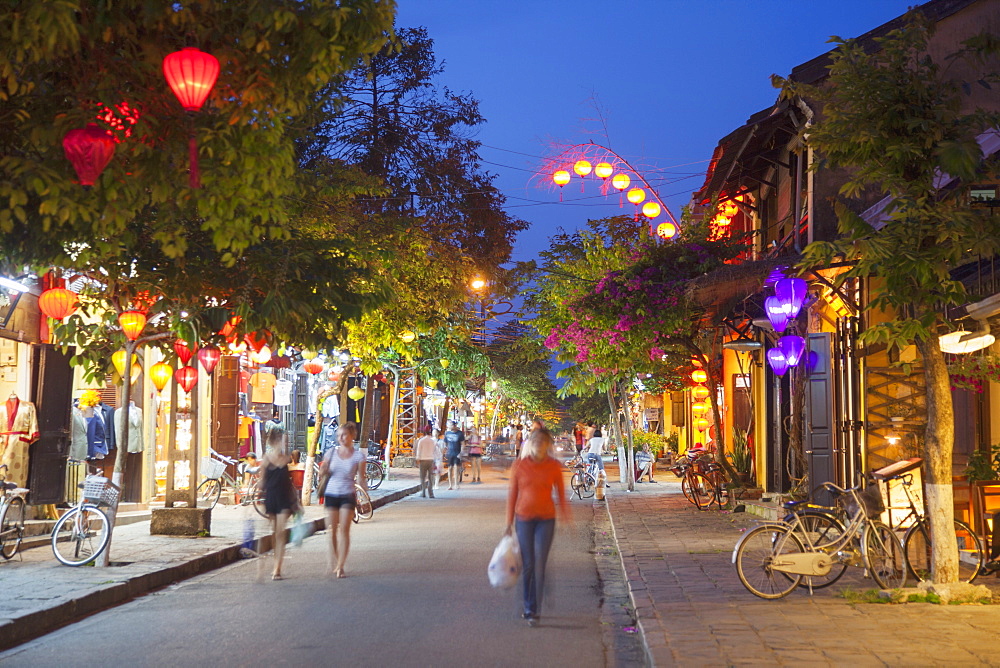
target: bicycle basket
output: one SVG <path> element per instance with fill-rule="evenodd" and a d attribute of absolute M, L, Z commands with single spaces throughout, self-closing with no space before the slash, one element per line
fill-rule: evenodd
<path fill-rule="evenodd" d="M 885 507 L 878 484 L 872 484 L 867 487 L 856 494 L 857 498 L 864 507 L 865 516 L 870 519 L 876 519 L 884 512 Z M 855 502 L 854 495 L 849 495 L 846 500 L 845 506 L 847 511 L 850 516 L 854 516 L 859 508 Z"/>
<path fill-rule="evenodd" d="M 84 500 L 87 502 L 96 504 L 101 502 L 105 488 L 109 481 L 106 477 L 92 475 L 86 477 L 84 484 L 83 492 Z"/>
<path fill-rule="evenodd" d="M 110 508 L 116 508 L 120 495 L 120 488 L 112 483 L 108 482 L 105 487 L 101 498 L 100 503 L 109 507 Z"/>
<path fill-rule="evenodd" d="M 226 463 L 211 457 L 203 457 L 201 460 L 201 472 L 206 478 L 216 479 L 221 477 L 226 467 Z"/>

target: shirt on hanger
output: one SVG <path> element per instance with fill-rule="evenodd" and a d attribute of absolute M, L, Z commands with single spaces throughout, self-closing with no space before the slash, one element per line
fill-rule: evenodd
<path fill-rule="evenodd" d="M 268 372 L 259 372 L 250 378 L 250 385 L 253 389 L 251 400 L 255 403 L 267 403 L 269 404 L 274 402 L 274 389 L 276 382 L 276 376 Z"/>
<path fill-rule="evenodd" d="M 293 382 L 288 380 L 283 379 L 276 382 L 274 389 L 274 397 L 273 404 L 280 406 L 287 406 L 291 404 L 291 393 L 294 386 Z"/>
<path fill-rule="evenodd" d="M 239 418 L 237 438 L 240 439 L 245 439 L 250 437 L 250 425 L 255 421 L 251 418 L 246 416 L 242 416 Z"/>

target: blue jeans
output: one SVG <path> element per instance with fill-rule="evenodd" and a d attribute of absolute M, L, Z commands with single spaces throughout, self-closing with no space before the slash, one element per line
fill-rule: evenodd
<path fill-rule="evenodd" d="M 605 467 L 603 462 L 603 458 L 598 455 L 592 453 L 588 453 L 587 457 L 588 461 L 597 461 L 599 468 L 603 471 L 605 471 Z"/>
<path fill-rule="evenodd" d="M 555 519 L 517 520 L 515 522 L 515 529 L 519 544 L 522 560 L 523 605 L 525 615 L 538 618 L 543 592 L 545 567 L 554 535 Z"/>

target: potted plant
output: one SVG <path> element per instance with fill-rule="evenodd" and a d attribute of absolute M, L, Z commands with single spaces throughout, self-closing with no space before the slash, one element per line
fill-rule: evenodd
<path fill-rule="evenodd" d="M 750 446 L 748 433 L 739 429 L 734 429 L 731 449 L 728 455 L 733 467 L 740 476 L 742 485 L 749 487 L 753 484 L 753 451 Z"/>

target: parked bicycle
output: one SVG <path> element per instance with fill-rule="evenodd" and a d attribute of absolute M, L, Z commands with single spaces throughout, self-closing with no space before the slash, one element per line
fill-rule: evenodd
<path fill-rule="evenodd" d="M 210 448 L 210 456 L 201 459 L 201 473 L 207 477 L 197 488 L 197 497 L 199 505 L 215 509 L 224 488 L 232 494 L 234 501 L 243 506 L 252 505 L 255 511 L 263 517 L 267 517 L 264 506 L 264 493 L 257 488 L 258 472 L 247 468 L 238 460 L 224 456 Z M 231 476 L 228 471 L 228 466 L 233 466 L 236 474 Z M 245 473 L 248 477 L 245 483 L 239 482 Z"/>
<path fill-rule="evenodd" d="M 379 488 L 385 478 L 385 470 L 380 460 L 376 457 L 369 455 L 366 460 L 366 479 L 368 484 L 368 488 L 373 490 Z M 312 488 L 320 496 L 322 496 L 321 492 L 317 489 L 319 481 L 319 472 L 323 456 L 320 456 L 313 461 L 313 473 Z"/>
<path fill-rule="evenodd" d="M 82 490 L 79 501 L 56 522 L 51 535 L 51 544 L 55 557 L 62 563 L 69 566 L 81 566 L 95 561 L 106 548 L 110 539 L 110 527 L 109 512 L 113 515 L 116 509 L 121 489 L 112 483 L 105 477 L 90 473 L 79 486 Z"/>
<path fill-rule="evenodd" d="M 575 471 L 570 480 L 570 485 L 573 492 L 581 499 L 593 497 L 595 493 L 600 467 L 596 460 L 587 462 L 579 454 L 572 459 L 566 462 L 567 466 Z"/>
<path fill-rule="evenodd" d="M 681 481 L 681 488 L 685 498 L 700 510 L 706 509 L 714 503 L 721 507 L 728 502 L 728 492 L 725 487 L 724 480 L 724 473 L 718 464 L 710 461 L 710 456 L 706 451 L 696 450 L 688 450 L 670 469 Z"/>
<path fill-rule="evenodd" d="M 24 534 L 25 512 L 25 502 L 24 497 L 29 490 L 25 488 L 20 488 L 14 483 L 6 481 L 7 465 L 0 465 L 0 495 L 0 549 L 0 554 L 5 559 L 11 559 L 19 550 Z"/>
<path fill-rule="evenodd" d="M 835 568 L 841 571 L 848 565 L 860 567 L 883 589 L 901 588 L 906 584 L 907 570 L 903 546 L 894 532 L 877 518 L 883 510 L 880 496 L 876 500 L 877 488 L 871 487 L 863 491 L 858 487 L 843 489 L 831 483 L 823 483 L 822 487 L 847 500 L 848 523 L 840 534 L 833 530 L 820 533 L 813 531 L 814 526 L 796 513 L 792 513 L 790 521 L 766 523 L 747 532 L 734 547 L 732 559 L 741 583 L 754 595 L 767 599 L 776 599 L 786 596 L 808 578 L 806 585 L 815 588 L 813 578 L 826 579 Z M 785 507 L 793 509 L 804 502 L 788 502 Z"/>

